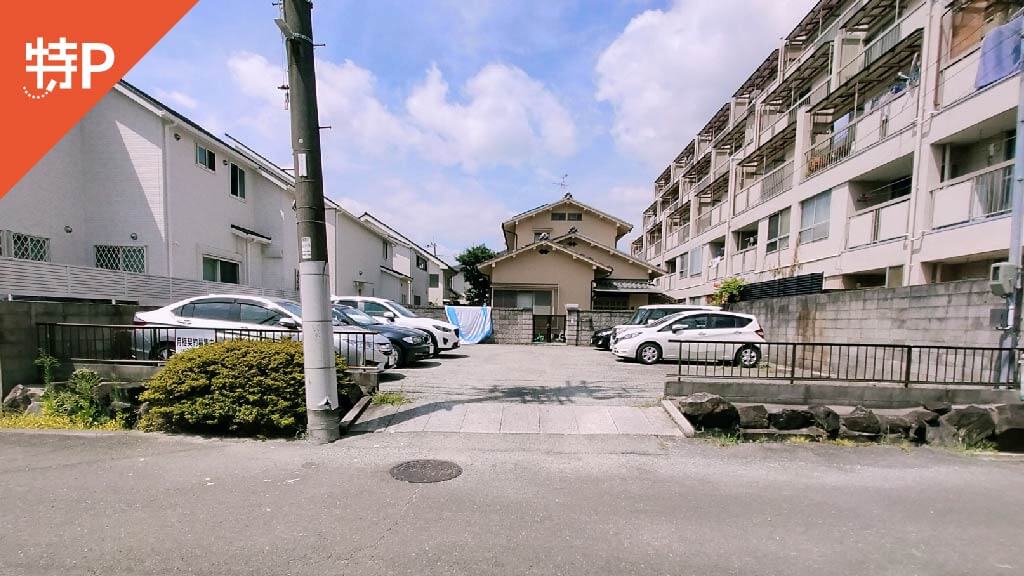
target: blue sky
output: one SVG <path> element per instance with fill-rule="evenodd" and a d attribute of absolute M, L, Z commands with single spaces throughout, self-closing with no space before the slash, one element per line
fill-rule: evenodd
<path fill-rule="evenodd" d="M 564 1 L 376 0 L 319 0 L 313 10 L 315 39 L 327 46 L 318 49 L 318 87 L 322 124 L 333 126 L 323 136 L 326 194 L 355 212 L 370 211 L 422 244 L 436 242 L 446 258 L 479 241 L 500 250 L 499 222 L 507 216 L 553 200 L 561 194 L 556 182 L 566 173 L 570 191 L 579 199 L 635 223 L 652 197 L 651 184 L 660 171 L 809 8 L 813 0 L 568 0 Z M 285 82 L 284 51 L 271 2 L 248 0 L 203 0 L 128 74 L 127 79 L 217 134 L 228 133 L 283 165 L 290 165 L 288 115 L 279 85 Z"/>

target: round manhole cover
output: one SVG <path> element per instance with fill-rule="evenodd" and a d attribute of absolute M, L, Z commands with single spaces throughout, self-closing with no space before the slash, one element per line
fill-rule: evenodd
<path fill-rule="evenodd" d="M 454 462 L 439 460 L 415 460 L 404 462 L 395 466 L 390 469 L 390 475 L 397 480 L 413 483 L 432 483 L 450 480 L 459 476 L 462 472 L 461 467 Z"/>

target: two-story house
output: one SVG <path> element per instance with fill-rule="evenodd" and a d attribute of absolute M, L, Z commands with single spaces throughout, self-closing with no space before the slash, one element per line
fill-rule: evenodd
<path fill-rule="evenodd" d="M 531 308 L 535 315 L 563 316 L 567 306 L 575 305 L 582 310 L 630 309 L 653 302 L 660 293 L 651 281 L 662 274 L 661 270 L 616 248 L 618 241 L 633 228 L 629 223 L 575 200 L 570 193 L 560 199 L 512 217 L 501 225 L 507 249 L 494 258 L 479 265 L 479 269 L 491 278 L 493 307 Z"/>
<path fill-rule="evenodd" d="M 292 176 L 235 140 L 219 138 L 179 113 L 125 81 L 117 83 L 0 201 L 0 295 L 113 300 L 158 304 L 218 290 L 294 297 L 298 262 Z"/>

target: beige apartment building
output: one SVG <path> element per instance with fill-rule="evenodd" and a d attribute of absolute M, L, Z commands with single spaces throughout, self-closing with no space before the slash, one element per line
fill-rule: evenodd
<path fill-rule="evenodd" d="M 507 250 L 478 267 L 491 278 L 492 305 L 499 308 L 529 308 L 538 316 L 564 316 L 567 306 L 575 305 L 579 310 L 600 310 L 631 309 L 651 302 L 660 292 L 651 281 L 662 273 L 658 268 L 617 249 L 617 242 L 633 228 L 631 224 L 578 201 L 568 194 L 558 200 L 517 215 L 501 224 Z"/>
<path fill-rule="evenodd" d="M 723 278 L 740 277 L 751 284 L 793 277 L 825 290 L 920 284 L 984 277 L 990 263 L 1007 258 L 1018 77 L 1012 54 L 1019 40 L 1022 0 L 821 0 L 721 107 L 655 180 L 653 202 L 643 210 L 643 233 L 632 244 L 630 252 L 667 272 L 656 283 L 674 300 L 702 301 Z"/>

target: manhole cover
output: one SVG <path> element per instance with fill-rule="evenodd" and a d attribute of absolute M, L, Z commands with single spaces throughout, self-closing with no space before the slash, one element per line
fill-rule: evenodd
<path fill-rule="evenodd" d="M 404 462 L 395 466 L 390 469 L 390 475 L 395 479 L 412 483 L 432 483 L 450 480 L 459 476 L 462 472 L 461 467 L 454 462 L 439 460 L 416 460 Z"/>

